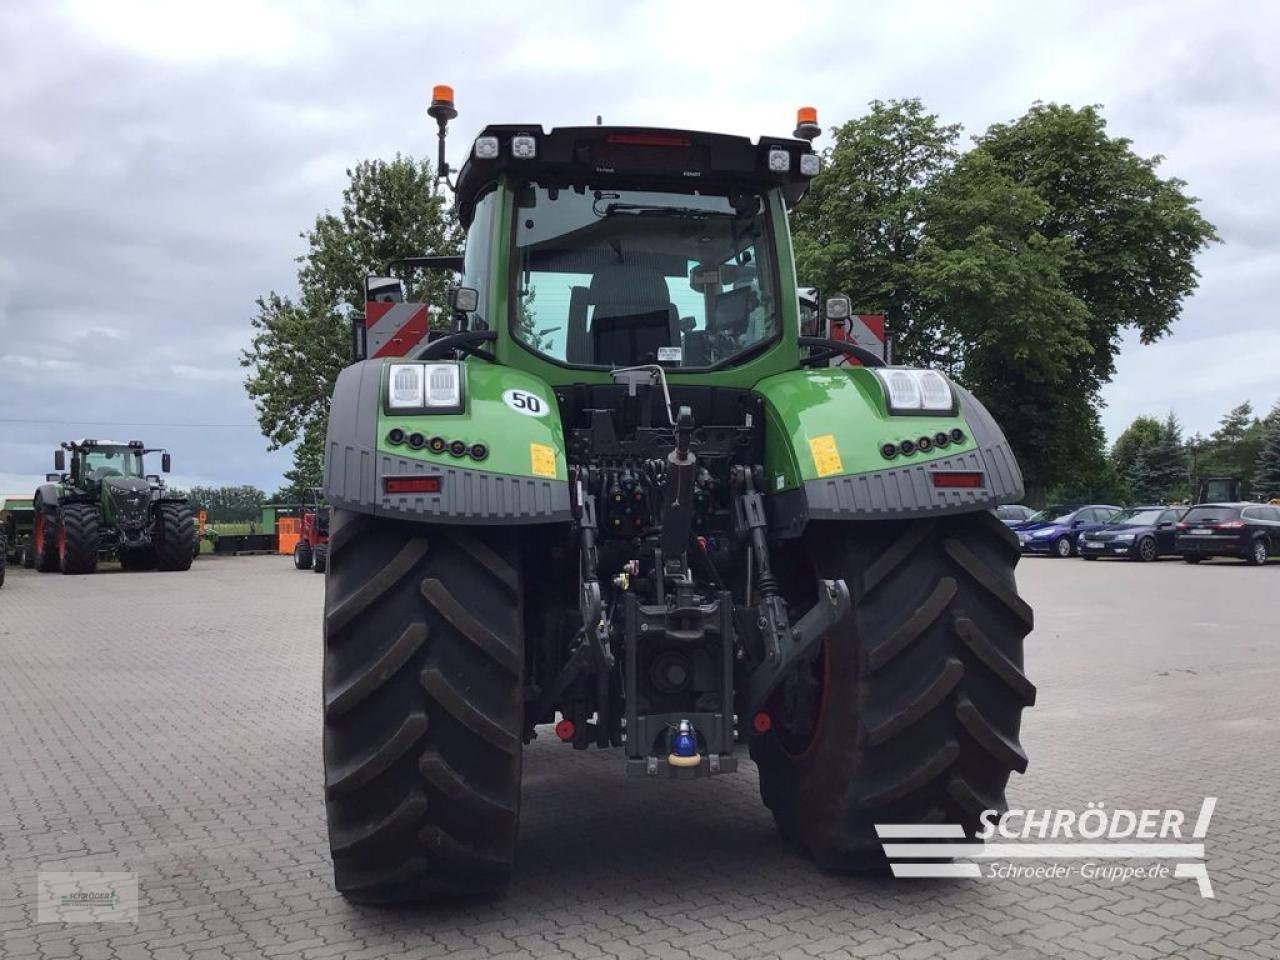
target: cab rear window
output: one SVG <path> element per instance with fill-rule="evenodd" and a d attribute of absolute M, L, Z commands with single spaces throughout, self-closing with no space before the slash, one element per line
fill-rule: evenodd
<path fill-rule="evenodd" d="M 1240 508 L 1205 506 L 1191 508 L 1183 519 L 1183 523 L 1189 524 L 1198 523 L 1211 523 L 1239 518 Z"/>

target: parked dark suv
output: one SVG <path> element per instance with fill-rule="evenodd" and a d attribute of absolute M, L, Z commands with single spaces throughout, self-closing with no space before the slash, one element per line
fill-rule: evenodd
<path fill-rule="evenodd" d="M 1193 506 L 1177 525 L 1176 543 L 1178 551 L 1187 563 L 1197 563 L 1204 559 L 1217 556 L 1239 557 L 1254 565 L 1264 564 L 1270 556 L 1280 554 L 1280 507 L 1254 503 L 1219 503 Z"/>
<path fill-rule="evenodd" d="M 1175 525 L 1186 509 L 1156 505 L 1128 508 L 1112 518 L 1106 525 L 1080 536 L 1077 546 L 1078 555 L 1086 559 L 1096 559 L 1103 556 L 1121 557 L 1150 562 L 1167 555 L 1177 555 L 1175 540 Z"/>

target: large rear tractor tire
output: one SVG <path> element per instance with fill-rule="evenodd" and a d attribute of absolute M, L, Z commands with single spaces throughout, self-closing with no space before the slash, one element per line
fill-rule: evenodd
<path fill-rule="evenodd" d="M 61 506 L 58 513 L 57 536 L 57 551 L 60 571 L 64 574 L 73 575 L 90 574 L 96 571 L 99 546 L 99 514 L 95 505 L 87 503 L 66 503 Z"/>
<path fill-rule="evenodd" d="M 786 700 L 780 696 L 772 708 L 773 731 L 752 739 L 751 752 L 758 765 L 762 795 L 784 837 L 803 846 L 822 867 L 839 872 L 881 869 L 885 863 L 875 824 L 958 823 L 972 837 L 984 809 L 1005 810 L 1005 786 L 1011 770 L 1024 771 L 1028 762 L 1018 741 L 1021 710 L 1035 701 L 1035 689 L 1023 672 L 1023 639 L 1032 627 L 1032 611 L 1017 595 L 1013 572 L 1020 555 L 1016 537 L 986 511 L 957 517 L 901 522 L 814 525 L 806 535 L 806 549 L 818 577 L 844 577 L 851 590 L 854 610 L 826 639 L 822 655 L 812 669 L 818 701 L 814 722 L 788 725 Z"/>
<path fill-rule="evenodd" d="M 523 705 L 522 579 L 514 534 L 510 529 L 464 528 L 388 521 L 335 509 L 329 544 L 325 595 L 324 738 L 327 819 L 337 889 L 353 902 L 380 903 L 498 892 L 508 884 L 514 858 L 520 799 Z"/>
<path fill-rule="evenodd" d="M 35 504 L 33 535 L 29 546 L 33 553 L 33 566 L 39 572 L 56 572 L 59 568 L 59 563 L 57 547 L 57 511 L 48 507 L 37 497 Z"/>
<path fill-rule="evenodd" d="M 177 502 L 161 502 L 157 506 L 153 535 L 156 569 L 163 571 L 184 571 L 190 568 L 193 558 L 191 545 L 194 535 L 194 520 L 189 504 Z"/>

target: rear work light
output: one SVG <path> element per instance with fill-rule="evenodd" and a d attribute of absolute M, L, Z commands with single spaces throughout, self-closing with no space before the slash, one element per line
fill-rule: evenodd
<path fill-rule="evenodd" d="M 789 172 L 791 168 L 791 156 L 790 152 L 784 149 L 773 148 L 769 150 L 767 159 L 769 171 L 779 173 Z"/>
<path fill-rule="evenodd" d="M 973 471 L 938 471 L 931 474 L 933 486 L 939 488 L 958 488 L 965 489 L 980 488 L 984 486 L 984 476 L 981 472 Z"/>
<path fill-rule="evenodd" d="M 410 477 L 384 477 L 384 491 L 389 494 L 436 493 L 442 492 L 442 478 L 438 476 L 412 476 Z"/>
<path fill-rule="evenodd" d="M 516 159 L 534 159 L 537 152 L 537 143 L 534 136 L 526 134 L 517 134 L 511 138 L 511 148 L 512 156 Z"/>

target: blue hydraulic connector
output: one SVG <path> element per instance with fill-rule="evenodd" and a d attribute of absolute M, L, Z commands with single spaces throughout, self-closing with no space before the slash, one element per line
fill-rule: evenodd
<path fill-rule="evenodd" d="M 698 766 L 701 760 L 698 751 L 696 735 L 690 722 L 686 719 L 681 719 L 678 724 L 676 731 L 671 740 L 671 752 L 668 758 L 668 763 L 673 766 Z"/>

